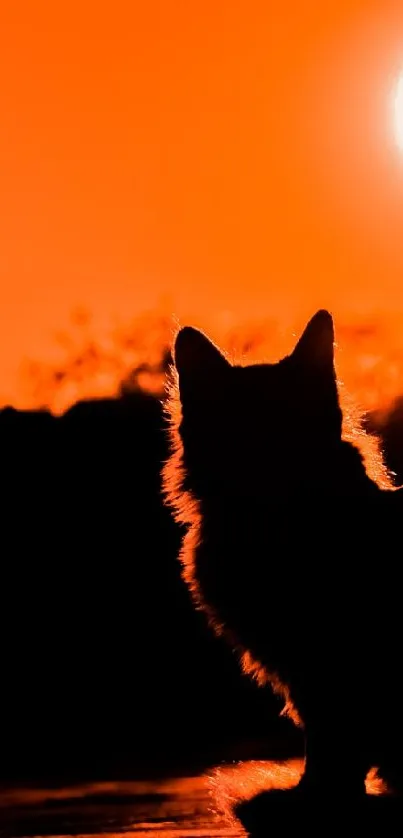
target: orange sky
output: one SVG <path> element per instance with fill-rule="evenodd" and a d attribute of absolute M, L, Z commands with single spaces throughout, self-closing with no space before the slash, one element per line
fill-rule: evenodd
<path fill-rule="evenodd" d="M 391 93 L 403 61 L 403 6 L 400 0 L 310 0 L 276 3 L 265 0 L 204 0 L 161 2 L 82 0 L 2 0 L 0 7 L 0 183 L 0 396 L 18 402 L 18 368 L 23 357 L 46 357 L 51 350 L 54 332 L 65 326 L 72 308 L 80 304 L 90 308 L 98 322 L 118 314 L 123 320 L 169 295 L 175 314 L 232 311 L 238 316 L 296 312 L 302 318 L 316 306 L 327 305 L 335 310 L 403 309 L 403 248 L 401 244 L 403 213 L 403 159 L 393 143 Z"/>

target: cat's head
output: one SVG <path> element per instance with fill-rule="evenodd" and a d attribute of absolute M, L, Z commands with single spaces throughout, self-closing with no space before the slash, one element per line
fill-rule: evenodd
<path fill-rule="evenodd" d="M 181 406 L 181 421 L 178 429 L 183 447 L 183 462 L 186 472 L 186 484 L 199 498 L 214 493 L 231 492 L 252 495 L 274 493 L 280 484 L 290 484 L 303 469 L 315 468 L 341 440 L 342 415 L 339 404 L 334 359 L 334 333 L 332 317 L 327 311 L 320 310 L 309 322 L 291 354 L 276 364 L 232 365 L 220 351 L 201 331 L 188 327 L 182 328 L 177 335 L 174 350 Z"/>

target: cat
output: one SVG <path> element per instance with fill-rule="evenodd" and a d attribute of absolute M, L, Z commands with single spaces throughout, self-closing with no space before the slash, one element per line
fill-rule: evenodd
<path fill-rule="evenodd" d="M 199 330 L 184 326 L 175 337 L 172 381 L 166 407 L 169 419 L 171 453 L 162 473 L 166 501 L 186 529 L 180 558 L 184 577 L 197 607 L 204 610 L 211 625 L 238 653 L 243 670 L 285 697 L 285 710 L 304 730 L 306 746 L 304 771 L 299 790 L 326 794 L 343 775 L 343 790 L 354 798 L 364 793 L 366 773 L 374 764 L 393 790 L 401 786 L 400 758 L 403 741 L 399 712 L 402 698 L 401 661 L 400 523 L 403 510 L 403 490 L 395 489 L 375 445 L 342 407 L 334 360 L 334 327 L 331 313 L 321 309 L 309 322 L 291 354 L 274 364 L 235 365 Z"/>

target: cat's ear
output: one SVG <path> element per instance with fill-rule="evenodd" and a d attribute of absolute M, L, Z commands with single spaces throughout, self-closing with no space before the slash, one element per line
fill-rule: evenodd
<path fill-rule="evenodd" d="M 174 359 L 179 378 L 179 383 L 181 394 L 199 389 L 201 386 L 220 382 L 230 368 L 230 364 L 216 346 L 200 331 L 191 327 L 184 327 L 179 332 L 176 338 L 174 348 Z"/>
<path fill-rule="evenodd" d="M 328 373 L 334 375 L 334 329 L 332 316 L 327 310 L 319 310 L 312 318 L 307 325 L 303 333 L 297 343 L 292 354 L 292 358 L 313 372 Z"/>

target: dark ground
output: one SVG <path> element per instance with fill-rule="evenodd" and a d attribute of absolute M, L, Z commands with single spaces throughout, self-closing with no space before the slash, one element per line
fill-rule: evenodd
<path fill-rule="evenodd" d="M 185 771 L 224 759 L 281 757 L 301 751 L 301 738 L 286 720 L 278 720 L 276 699 L 241 676 L 232 653 L 206 630 L 203 617 L 193 611 L 176 558 L 181 535 L 161 502 L 159 469 L 167 454 L 160 402 L 149 395 L 133 394 L 114 399 L 78 404 L 57 420 L 45 412 L 18 412 L 9 408 L 0 412 L 2 562 L 1 607 L 0 780 L 10 782 L 47 780 L 56 783 L 84 777 L 141 776 Z M 388 464 L 403 483 L 403 405 L 401 401 L 381 428 L 375 416 L 371 421 L 382 433 Z"/>

